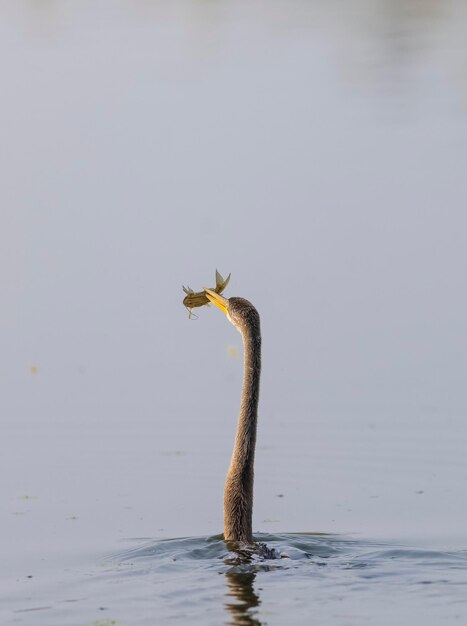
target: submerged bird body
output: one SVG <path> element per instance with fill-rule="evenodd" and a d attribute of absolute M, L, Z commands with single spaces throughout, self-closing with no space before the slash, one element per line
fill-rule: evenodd
<path fill-rule="evenodd" d="M 244 376 L 240 411 L 234 448 L 225 484 L 224 499 L 224 539 L 249 544 L 253 544 L 252 525 L 254 467 L 261 365 L 261 338 L 259 314 L 253 305 L 245 299 L 236 297 L 228 299 L 211 290 L 205 289 L 208 299 L 227 314 L 228 318 L 242 335 L 244 347 Z"/>

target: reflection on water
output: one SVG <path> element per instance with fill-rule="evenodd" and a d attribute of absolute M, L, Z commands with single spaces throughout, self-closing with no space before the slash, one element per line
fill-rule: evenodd
<path fill-rule="evenodd" d="M 227 623 L 236 626 L 260 626 L 262 622 L 256 618 L 254 609 L 260 605 L 259 595 L 255 592 L 254 585 L 256 574 L 252 572 L 239 572 L 231 571 L 225 573 L 228 590 L 227 595 L 229 599 L 225 604 L 226 609 L 231 613 L 231 619 Z"/>
<path fill-rule="evenodd" d="M 466 4 L 460 1 L 441 3 L 434 0 L 423 2 L 377 0 L 373 2 L 362 0 L 345 3 L 304 2 L 295 0 L 288 2 L 274 2 L 272 11 L 269 2 L 262 12 L 258 2 L 255 8 L 242 3 L 226 2 L 223 11 L 214 3 L 200 4 L 189 0 L 171 6 L 166 2 L 123 3 L 113 17 L 140 27 L 153 24 L 157 32 L 157 25 L 174 22 L 189 35 L 189 45 L 196 60 L 204 63 L 223 50 L 223 38 L 228 28 L 257 19 L 263 29 L 274 31 L 276 37 L 281 43 L 292 37 L 297 39 L 306 27 L 328 52 L 335 55 L 346 81 L 361 85 L 365 83 L 380 86 L 387 91 L 392 88 L 410 90 L 417 81 L 417 67 L 444 52 L 445 78 L 456 90 L 459 104 L 466 105 L 465 67 L 467 52 L 465 21 L 467 16 Z M 42 40 L 44 44 L 55 45 L 65 38 L 70 25 L 70 17 L 86 21 L 93 18 L 82 6 L 50 1 L 38 3 L 31 1 L 12 4 L 5 9 L 30 41 Z M 105 14 L 105 10 L 94 7 L 94 32 L 98 33 L 100 16 Z M 449 44 L 444 51 L 440 45 L 448 40 Z M 182 45 L 186 44 L 182 36 L 178 41 Z"/>

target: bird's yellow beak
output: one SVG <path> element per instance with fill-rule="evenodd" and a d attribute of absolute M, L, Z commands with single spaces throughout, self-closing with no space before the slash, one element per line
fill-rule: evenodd
<path fill-rule="evenodd" d="M 219 308 L 225 313 L 228 313 L 227 309 L 228 305 L 228 299 L 225 298 L 211 289 L 206 288 L 204 289 L 207 299 Z"/>

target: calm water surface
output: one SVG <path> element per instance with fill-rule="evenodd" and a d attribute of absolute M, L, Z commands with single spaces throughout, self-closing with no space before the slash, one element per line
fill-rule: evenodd
<path fill-rule="evenodd" d="M 467 620 L 467 290 L 467 76 L 467 11 L 465 2 L 219 2 L 162 1 L 44 2 L 17 0 L 0 6 L 0 69 L 2 77 L 0 183 L 0 478 L 1 508 L 0 622 L 8 625 L 215 624 L 442 624 Z M 182 306 L 182 283 L 198 289 L 213 282 L 215 268 L 233 275 L 226 294 L 251 298 L 262 315 L 264 358 L 256 467 L 254 525 L 258 538 L 285 555 L 282 559 L 239 558 L 222 540 L 222 490 L 234 436 L 242 369 L 240 337 L 217 310 L 205 309 L 191 322 Z"/>

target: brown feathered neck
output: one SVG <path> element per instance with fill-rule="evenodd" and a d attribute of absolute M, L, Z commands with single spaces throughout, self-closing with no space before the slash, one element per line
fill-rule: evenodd
<path fill-rule="evenodd" d="M 224 536 L 226 540 L 230 540 L 248 543 L 253 541 L 252 526 L 254 464 L 257 424 L 257 415 L 259 396 L 261 365 L 261 344 L 260 321 L 258 313 L 251 303 L 240 298 L 230 298 L 229 316 L 242 335 L 244 347 L 244 375 L 240 411 L 234 448 L 230 466 L 227 476 L 224 495 Z"/>

